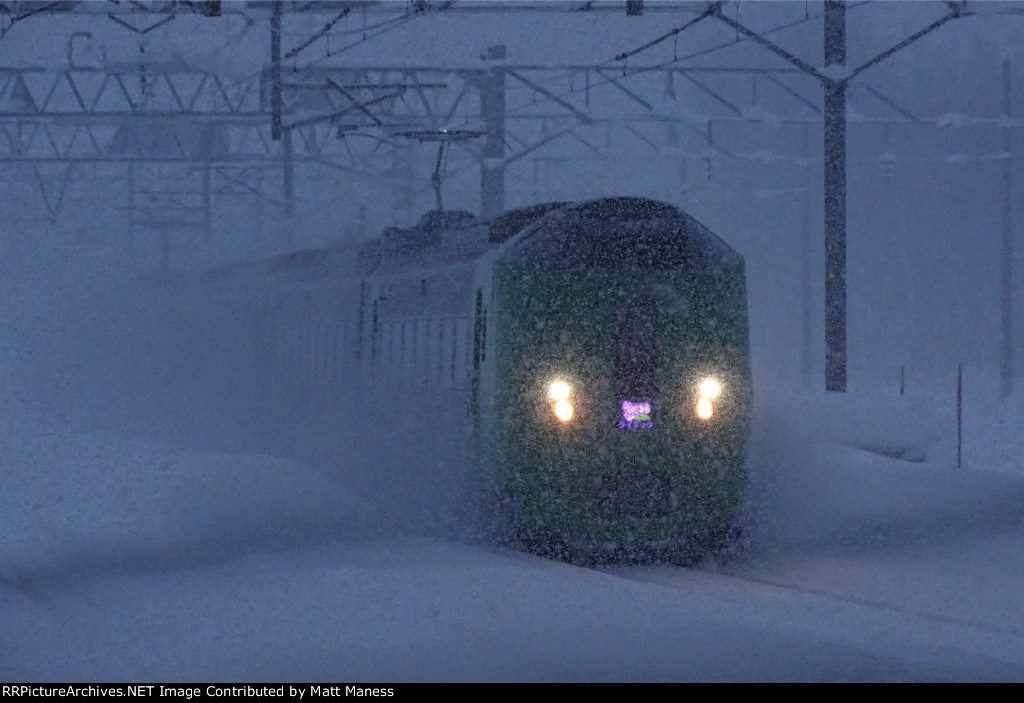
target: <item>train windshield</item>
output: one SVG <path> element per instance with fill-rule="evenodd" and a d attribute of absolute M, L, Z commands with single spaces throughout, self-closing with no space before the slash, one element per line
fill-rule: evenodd
<path fill-rule="evenodd" d="M 655 381 L 657 334 L 656 308 L 652 302 L 631 302 L 620 304 L 616 309 L 616 324 L 614 344 L 615 354 L 615 395 L 622 404 L 625 420 L 634 420 L 640 415 L 650 415 L 650 403 L 654 400 L 657 390 Z"/>

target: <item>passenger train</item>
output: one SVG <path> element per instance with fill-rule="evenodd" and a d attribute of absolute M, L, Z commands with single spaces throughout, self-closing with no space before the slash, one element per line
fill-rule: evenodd
<path fill-rule="evenodd" d="M 633 196 L 576 202 L 551 202 L 513 210 L 487 222 L 461 211 L 432 211 L 409 229 L 390 228 L 355 251 L 328 248 L 291 254 L 271 261 L 260 272 L 261 317 L 254 341 L 269 372 L 325 389 L 341 385 L 391 391 L 453 407 L 466 419 L 473 466 L 502 535 L 531 551 L 573 561 L 656 559 L 689 563 L 725 544 L 734 533 L 745 488 L 752 388 L 744 262 L 739 254 L 694 218 L 672 205 Z M 208 279 L 231 291 L 232 270 L 212 273 Z"/>

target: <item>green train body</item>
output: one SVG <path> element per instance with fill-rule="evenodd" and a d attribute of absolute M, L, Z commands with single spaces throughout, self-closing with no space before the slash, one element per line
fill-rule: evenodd
<path fill-rule="evenodd" d="M 720 542 L 734 526 L 746 486 L 745 471 L 751 401 L 751 374 L 743 258 L 696 220 L 672 206 L 641 198 L 609 198 L 579 203 L 551 203 L 511 211 L 488 223 L 462 212 L 428 212 L 415 228 L 389 229 L 357 250 L 335 247 L 298 253 L 210 273 L 207 287 L 232 305 L 226 319 L 242 319 L 235 297 L 250 298 L 259 310 L 255 343 L 268 377 L 288 389 L 274 398 L 300 398 L 300 387 L 322 407 L 330 401 L 359 408 L 358 426 L 379 428 L 376 434 L 355 433 L 378 464 L 417 461 L 402 471 L 414 493 L 467 493 L 484 504 L 483 515 L 501 515 L 526 547 L 554 554 L 689 558 Z M 432 456 L 430 448 L 443 448 L 448 455 Z M 710 378 L 718 388 L 700 390 Z"/>
<path fill-rule="evenodd" d="M 666 204 L 621 197 L 562 207 L 479 261 L 476 272 L 472 406 L 481 465 L 492 469 L 525 544 L 543 550 L 565 549 L 614 555 L 692 555 L 720 543 L 733 529 L 745 489 L 751 378 L 743 259 L 692 218 Z M 568 385 L 572 417 L 566 421 L 557 418 L 550 386 L 558 381 Z M 714 378 L 720 390 L 711 402 L 711 417 L 697 417 L 701 381 Z"/>

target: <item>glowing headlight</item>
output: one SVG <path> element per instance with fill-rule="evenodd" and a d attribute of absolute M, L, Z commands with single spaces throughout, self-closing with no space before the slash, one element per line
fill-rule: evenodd
<path fill-rule="evenodd" d="M 553 407 L 554 413 L 558 420 L 564 423 L 570 421 L 574 414 L 574 409 L 572 403 L 564 399 L 556 401 Z"/>
<path fill-rule="evenodd" d="M 695 413 L 701 420 L 708 420 L 714 415 L 714 405 L 712 401 L 719 397 L 722 389 L 720 384 L 715 378 L 707 377 L 701 381 L 698 387 L 699 398 L 694 408 Z"/>
<path fill-rule="evenodd" d="M 564 401 L 570 396 L 570 387 L 565 381 L 554 381 L 549 387 L 548 395 L 551 400 L 556 401 Z"/>
<path fill-rule="evenodd" d="M 548 397 L 551 402 L 551 409 L 555 416 L 560 422 L 565 423 L 569 422 L 574 416 L 574 405 L 569 399 L 571 392 L 571 387 L 566 381 L 559 380 L 551 383 L 548 388 Z"/>
<path fill-rule="evenodd" d="M 695 412 L 700 419 L 707 420 L 713 416 L 714 410 L 713 404 L 709 398 L 699 398 L 695 407 Z"/>
<path fill-rule="evenodd" d="M 706 378 L 699 384 L 699 394 L 701 398 L 712 400 L 718 397 L 721 392 L 721 385 L 715 378 Z"/>

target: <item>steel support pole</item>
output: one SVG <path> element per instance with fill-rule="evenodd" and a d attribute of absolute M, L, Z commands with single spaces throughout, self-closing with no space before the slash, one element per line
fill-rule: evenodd
<path fill-rule="evenodd" d="M 825 379 L 827 391 L 845 392 L 847 388 L 847 307 L 846 272 L 846 80 L 827 79 L 824 83 L 824 212 L 825 240 L 825 330 L 826 360 Z M 837 0 L 825 1 L 824 32 L 825 67 L 846 64 L 845 3 Z"/>
<path fill-rule="evenodd" d="M 505 71 L 501 68 L 492 68 L 483 75 L 478 87 L 481 99 L 481 110 L 487 133 L 481 166 L 481 216 L 485 218 L 495 217 L 504 211 L 505 168 L 501 161 L 505 154 L 505 119 L 506 115 L 505 92 Z"/>

